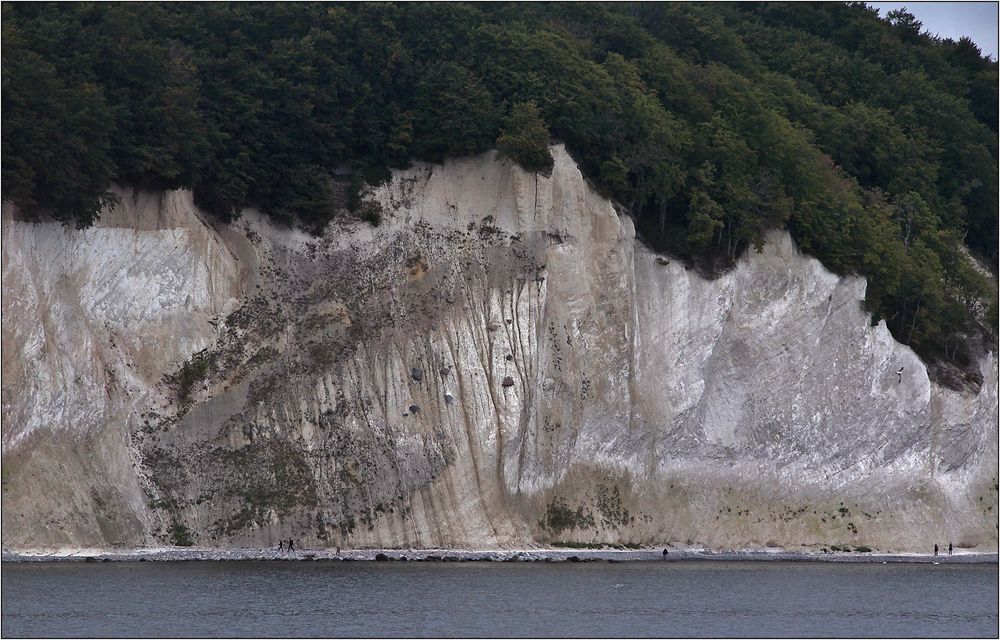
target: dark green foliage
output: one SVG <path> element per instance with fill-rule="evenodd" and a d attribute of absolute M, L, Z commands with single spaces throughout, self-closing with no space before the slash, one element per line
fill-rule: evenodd
<path fill-rule="evenodd" d="M 81 227 L 89 226 L 96 219 L 101 208 L 112 199 L 106 190 L 115 174 L 110 133 L 113 129 L 113 111 L 105 100 L 100 87 L 88 78 L 63 73 L 47 59 L 26 47 L 25 40 L 7 20 L 8 7 L 4 4 L 3 49 L 3 144 L 3 199 L 15 201 L 28 215 L 47 211 L 57 219 L 75 223 Z"/>
<path fill-rule="evenodd" d="M 412 134 L 411 153 L 416 157 L 438 161 L 453 155 L 474 155 L 489 149 L 494 141 L 497 124 L 496 113 L 491 94 L 473 72 L 456 62 L 431 62 L 420 69 L 413 98 Z"/>
<path fill-rule="evenodd" d="M 541 526 L 555 533 L 570 529 L 581 529 L 592 528 L 595 524 L 593 516 L 589 511 L 585 511 L 583 507 L 579 506 L 574 510 L 570 508 L 562 498 L 556 498 L 548 505 L 545 515 L 544 520 L 540 522 Z"/>
<path fill-rule="evenodd" d="M 175 521 L 171 526 L 168 532 L 172 543 L 176 546 L 186 547 L 193 546 L 194 542 L 191 536 L 190 530 L 183 524 Z"/>
<path fill-rule="evenodd" d="M 190 360 L 186 361 L 178 372 L 171 377 L 170 381 L 176 385 L 178 398 L 181 403 L 186 403 L 189 399 L 195 384 L 202 381 L 207 376 L 211 369 L 212 362 L 212 358 L 203 351 L 192 356 Z"/>
<path fill-rule="evenodd" d="M 723 269 L 749 248 L 760 249 L 768 229 L 786 227 L 802 248 L 836 271 L 868 276 L 866 307 L 927 359 L 969 368 L 979 344 L 996 342 L 997 292 L 972 263 L 967 249 L 997 271 L 997 66 L 969 42 L 933 38 L 904 10 L 883 18 L 862 3 L 490 3 L 327 4 L 323 3 L 10 3 L 3 5 L 3 196 L 31 215 L 45 213 L 87 227 L 107 203 L 112 182 L 159 188 L 190 187 L 199 205 L 228 221 L 250 205 L 279 220 L 320 233 L 345 198 L 353 215 L 377 225 L 380 213 L 362 205 L 361 188 L 384 179 L 388 168 L 483 152 L 492 146 L 530 171 L 550 168 L 548 138 L 563 142 L 596 188 L 629 210 L 644 241 L 710 270 Z"/>
<path fill-rule="evenodd" d="M 501 155 L 514 161 L 528 171 L 550 171 L 553 165 L 553 160 L 549 148 L 549 134 L 536 103 L 530 102 L 517 102 L 512 106 L 511 111 L 503 123 L 501 133 L 496 142 L 496 148 Z"/>

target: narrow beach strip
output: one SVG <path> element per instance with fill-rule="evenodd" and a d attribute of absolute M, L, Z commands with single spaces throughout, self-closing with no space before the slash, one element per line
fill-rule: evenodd
<path fill-rule="evenodd" d="M 63 551 L 3 550 L 2 562 L 148 562 L 197 561 L 321 561 L 344 562 L 358 561 L 413 562 L 610 562 L 759 561 L 858 563 L 993 564 L 998 564 L 998 552 L 959 552 L 953 555 L 865 552 L 792 552 L 784 550 L 740 550 L 718 551 L 666 547 L 666 556 L 663 547 L 638 549 L 591 549 L 551 548 L 488 550 L 442 549 L 305 549 L 288 552 L 275 549 L 235 548 L 172 547 L 168 548 Z"/>

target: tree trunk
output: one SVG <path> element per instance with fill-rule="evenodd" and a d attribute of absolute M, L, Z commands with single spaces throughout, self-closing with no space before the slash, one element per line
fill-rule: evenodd
<path fill-rule="evenodd" d="M 912 334 L 915 329 L 915 323 L 921 307 L 920 302 L 918 301 L 916 310 L 915 310 L 912 318 L 910 330 L 908 336 L 907 343 L 912 342 Z"/>

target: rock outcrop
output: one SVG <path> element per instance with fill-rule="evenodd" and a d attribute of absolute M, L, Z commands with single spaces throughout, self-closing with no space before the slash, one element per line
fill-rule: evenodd
<path fill-rule="evenodd" d="M 984 381 L 978 392 L 949 390 L 930 381 L 924 364 L 863 311 L 864 278 L 836 276 L 797 251 L 787 233 L 773 233 L 760 253 L 749 252 L 731 272 L 710 281 L 637 243 L 631 221 L 590 189 L 565 149 L 556 146 L 552 176 L 534 175 L 487 156 L 401 170 L 367 198 L 382 210 L 382 225 L 334 221 L 321 238 L 277 227 L 252 210 L 227 228 L 209 223 L 185 192 L 154 194 L 126 190 L 96 228 L 80 231 L 19 220 L 8 206 L 3 217 L 3 527 L 8 548 L 151 546 L 189 540 L 208 546 L 270 545 L 282 536 L 308 547 L 510 547 L 561 542 L 675 543 L 724 548 L 779 546 L 795 550 L 839 543 L 913 552 L 940 541 L 985 551 L 997 550 L 997 361 L 992 353 L 980 363 Z"/>

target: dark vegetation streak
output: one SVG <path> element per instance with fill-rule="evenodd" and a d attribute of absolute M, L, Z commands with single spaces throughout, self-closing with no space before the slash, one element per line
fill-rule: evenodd
<path fill-rule="evenodd" d="M 979 386 L 976 355 L 996 342 L 997 292 L 961 247 L 997 269 L 997 67 L 968 40 L 940 40 L 927 35 L 913 16 L 900 10 L 883 19 L 860 3 L 381 4 L 241 3 L 7 3 L 3 7 L 3 195 L 29 217 L 43 214 L 86 228 L 112 199 L 110 184 L 193 189 L 197 204 L 228 221 L 250 204 L 280 221 L 318 232 L 337 210 L 378 224 L 378 213 L 364 208 L 360 190 L 414 159 L 434 161 L 495 149 L 531 171 L 550 169 L 549 138 L 564 142 L 592 184 L 633 214 L 643 240 L 711 274 L 726 269 L 748 247 L 760 248 L 766 229 L 788 227 L 801 248 L 837 272 L 868 276 L 867 308 L 928 361 L 933 375 L 950 386 Z"/>

